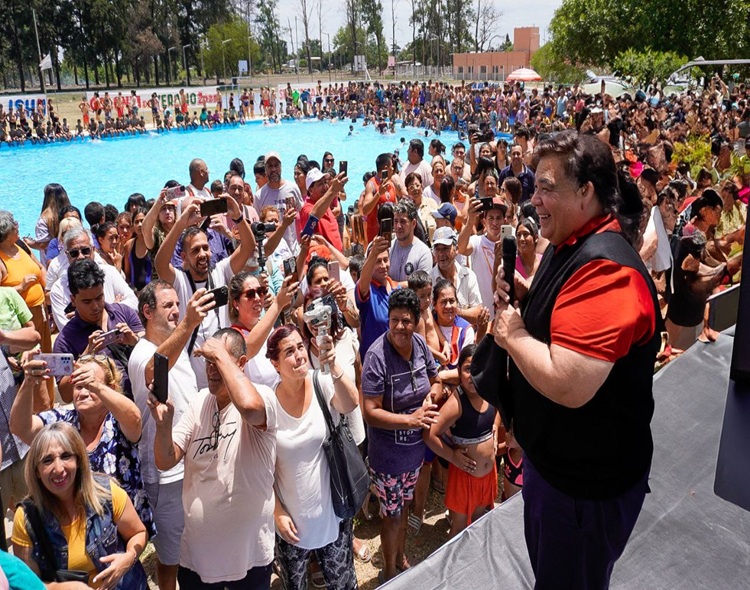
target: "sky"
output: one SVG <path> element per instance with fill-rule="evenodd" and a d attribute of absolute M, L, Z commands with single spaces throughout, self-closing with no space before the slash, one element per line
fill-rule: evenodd
<path fill-rule="evenodd" d="M 540 43 L 543 44 L 547 39 L 547 29 L 556 9 L 561 5 L 562 0 L 517 0 L 509 2 L 498 0 L 481 0 L 485 2 L 493 2 L 497 10 L 502 13 L 495 33 L 504 39 L 507 32 L 513 40 L 513 27 L 538 26 L 540 30 Z M 310 36 L 317 39 L 318 35 L 317 1 L 322 1 L 323 39 L 324 50 L 328 50 L 326 32 L 333 38 L 338 29 L 345 25 L 345 0 L 307 0 L 308 6 L 313 5 Z M 396 4 L 396 39 L 399 47 L 405 46 L 411 39 L 411 29 L 409 21 L 410 0 L 393 0 Z M 289 27 L 287 19 L 291 20 L 291 28 L 295 27 L 295 19 L 296 15 L 300 41 L 304 40 L 300 6 L 300 0 L 279 0 L 280 23 L 282 27 Z M 387 43 L 392 43 L 391 0 L 381 0 L 383 6 L 384 32 Z M 296 39 L 293 47 L 297 47 Z M 498 43 L 493 38 L 493 44 Z"/>

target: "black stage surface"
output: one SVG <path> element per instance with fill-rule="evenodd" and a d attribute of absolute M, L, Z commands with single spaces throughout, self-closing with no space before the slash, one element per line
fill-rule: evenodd
<path fill-rule="evenodd" d="M 654 381 L 655 413 L 652 423 L 655 451 L 650 481 L 651 490 L 625 552 L 613 570 L 612 589 L 729 589 L 750 588 L 750 513 L 716 496 L 713 489 L 726 398 L 734 328 L 729 328 L 712 344 L 697 343 L 656 375 Z M 531 588 L 534 580 L 528 559 L 523 534 L 523 499 L 519 494 L 469 527 L 464 533 L 386 585 L 387 589 L 469 589 L 473 590 Z"/>

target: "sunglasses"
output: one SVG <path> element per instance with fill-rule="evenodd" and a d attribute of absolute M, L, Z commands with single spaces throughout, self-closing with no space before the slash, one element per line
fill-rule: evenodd
<path fill-rule="evenodd" d="M 326 158 L 325 160 L 324 158 L 324 163 L 334 163 L 334 159 L 332 158 Z"/>
<path fill-rule="evenodd" d="M 72 258 L 78 258 L 80 254 L 85 257 L 91 256 L 92 248 L 90 247 L 84 247 L 79 249 L 74 249 L 68 250 L 68 255 Z"/>
<path fill-rule="evenodd" d="M 267 287 L 260 287 L 256 289 L 251 288 L 245 291 L 243 295 L 246 299 L 251 300 L 257 296 L 262 299 L 267 295 L 268 291 Z"/>

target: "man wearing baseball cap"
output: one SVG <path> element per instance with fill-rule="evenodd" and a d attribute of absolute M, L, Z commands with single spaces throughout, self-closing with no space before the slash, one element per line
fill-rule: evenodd
<path fill-rule="evenodd" d="M 442 203 L 436 211 L 431 212 L 436 221 L 436 228 L 441 228 L 446 227 L 452 230 L 455 228 L 455 223 L 458 213 L 454 205 L 450 203 Z"/>
<path fill-rule="evenodd" d="M 486 322 L 489 316 L 489 311 L 483 306 L 476 277 L 473 271 L 466 266 L 457 263 L 457 237 L 455 231 L 449 227 L 438 227 L 433 236 L 433 251 L 436 263 L 430 273 L 434 284 L 441 277 L 450 281 L 455 287 L 459 306 L 458 315 L 474 324 L 478 324 L 482 319 Z"/>
<path fill-rule="evenodd" d="M 265 170 L 267 182 L 259 191 L 254 203 L 255 210 L 260 213 L 265 206 L 270 205 L 276 207 L 281 217 L 286 210 L 286 198 L 294 198 L 295 208 L 299 210 L 303 206 L 302 195 L 294 182 L 283 180 L 281 176 L 282 168 L 281 158 L 277 152 L 271 151 L 265 155 Z M 297 229 L 293 225 L 288 227 L 284 234 L 284 238 L 292 251 L 297 253 L 299 249 Z"/>
<path fill-rule="evenodd" d="M 320 234 L 334 247 L 343 252 L 343 246 L 337 220 L 331 209 L 331 205 L 335 197 L 339 195 L 348 179 L 344 173 L 340 173 L 338 176 L 332 177 L 316 168 L 312 168 L 307 172 L 306 179 L 307 196 L 297 219 L 297 225 L 299 232 L 303 229 L 311 215 L 318 219 L 319 221 L 314 233 Z"/>

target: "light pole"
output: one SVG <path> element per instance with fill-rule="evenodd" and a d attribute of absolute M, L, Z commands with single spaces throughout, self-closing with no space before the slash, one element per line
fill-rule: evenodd
<path fill-rule="evenodd" d="M 188 66 L 186 60 L 186 54 L 185 50 L 186 48 L 191 46 L 191 44 L 186 44 L 182 46 L 183 66 L 186 72 L 187 84 L 187 86 L 190 86 L 190 75 Z"/>
<path fill-rule="evenodd" d="M 225 52 L 225 45 L 233 39 L 227 39 L 222 41 L 222 49 L 223 71 L 223 76 L 226 80 L 226 73 Z"/>
<path fill-rule="evenodd" d="M 488 52 L 493 53 L 492 50 L 492 43 L 493 39 L 498 38 L 496 39 L 502 40 L 502 36 L 500 35 L 494 35 L 489 39 L 488 44 Z M 496 81 L 496 76 L 494 72 L 492 72 L 493 80 Z M 491 56 L 490 61 L 490 67 L 495 67 L 491 64 L 493 60 Z"/>
<path fill-rule="evenodd" d="M 172 50 L 176 50 L 176 47 L 173 46 L 168 48 L 167 57 L 168 64 L 167 73 L 167 83 L 169 83 L 171 79 L 171 65 L 170 54 Z"/>
<path fill-rule="evenodd" d="M 331 81 L 331 55 L 330 38 L 330 34 L 326 33 L 322 33 L 327 37 L 328 50 L 329 58 L 328 68 L 329 74 L 329 84 Z"/>

